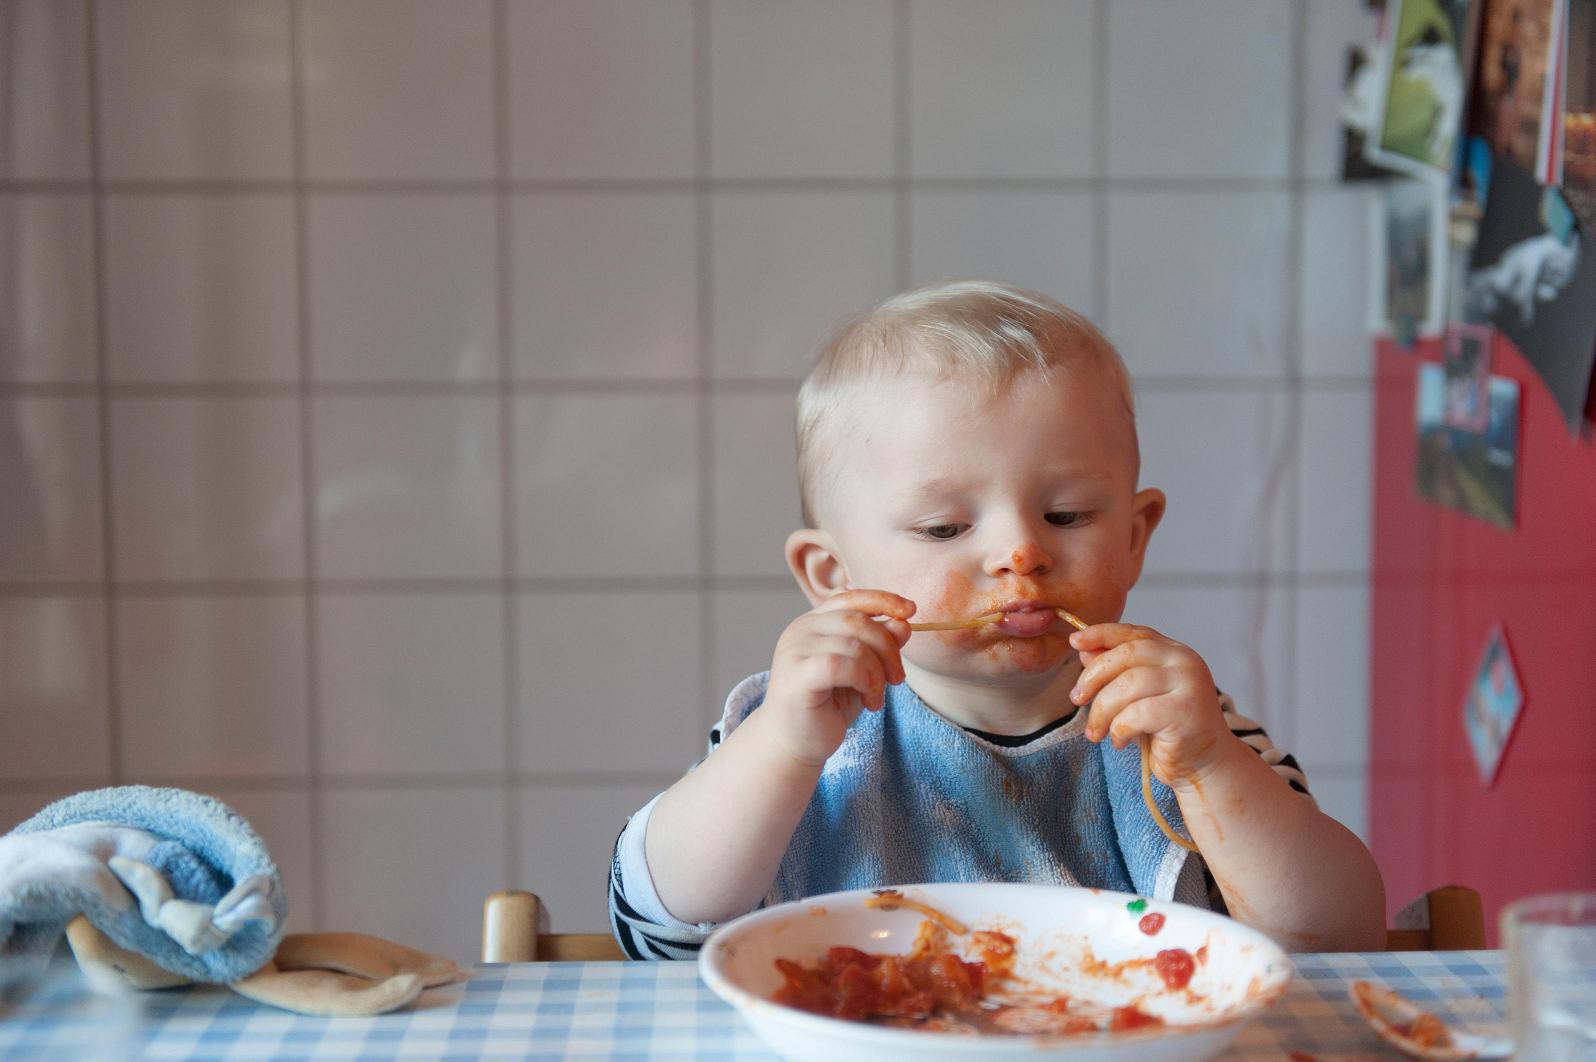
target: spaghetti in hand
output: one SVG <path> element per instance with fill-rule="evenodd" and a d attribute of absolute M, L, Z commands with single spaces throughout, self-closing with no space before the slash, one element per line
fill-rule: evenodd
<path fill-rule="evenodd" d="M 1194 787 L 1220 757 L 1230 736 L 1208 666 L 1195 651 L 1149 627 L 1109 622 L 1071 636 L 1085 666 L 1070 696 L 1077 704 L 1090 705 L 1086 735 L 1093 740 L 1111 739 L 1117 748 L 1135 741 L 1141 749 L 1143 797 L 1161 829 L 1182 848 L 1197 851 L 1193 843 L 1175 834 L 1152 800 L 1151 777 L 1155 774 L 1175 789 Z"/>

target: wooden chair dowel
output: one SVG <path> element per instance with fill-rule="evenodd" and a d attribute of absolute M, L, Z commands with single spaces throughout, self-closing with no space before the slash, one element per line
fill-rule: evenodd
<path fill-rule="evenodd" d="M 1438 950 L 1442 951 L 1483 949 L 1486 945 L 1483 905 L 1478 891 L 1465 886 L 1449 885 L 1432 889 L 1396 913 L 1395 926 L 1387 931 L 1386 949 L 1392 951 Z"/>
<path fill-rule="evenodd" d="M 1477 891 L 1463 886 L 1449 885 L 1432 890 L 1427 894 L 1430 917 L 1430 949 L 1435 950 L 1472 950 L 1486 948 L 1486 941 L 1482 899 Z"/>
<path fill-rule="evenodd" d="M 538 959 L 538 924 L 541 905 L 534 894 L 520 890 L 505 890 L 491 894 L 484 903 L 482 950 L 482 961 L 489 963 L 532 962 Z"/>

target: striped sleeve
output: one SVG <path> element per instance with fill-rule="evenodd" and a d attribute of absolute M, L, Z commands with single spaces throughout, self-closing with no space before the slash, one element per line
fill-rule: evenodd
<path fill-rule="evenodd" d="M 1236 709 L 1233 699 L 1222 691 L 1218 691 L 1225 720 L 1231 732 L 1261 756 L 1270 767 L 1297 792 L 1311 801 L 1315 801 L 1308 788 L 1306 777 L 1294 757 L 1289 753 L 1275 746 L 1260 724 L 1240 714 Z M 1228 914 L 1228 908 L 1217 882 L 1204 862 L 1203 867 L 1203 883 L 1211 910 Z"/>
<path fill-rule="evenodd" d="M 620 841 L 618 837 L 609 877 L 608 896 L 609 917 L 612 934 L 626 955 L 632 960 L 692 960 L 696 958 L 704 940 L 708 935 L 706 930 L 698 926 L 671 925 L 643 916 L 628 900 L 625 893 L 620 854 Z"/>
<path fill-rule="evenodd" d="M 688 924 L 672 918 L 654 894 L 651 881 L 646 881 L 648 873 L 641 844 L 655 800 L 631 817 L 617 838 L 612 854 L 607 887 L 609 920 L 612 934 L 627 956 L 635 960 L 694 960 L 713 926 Z M 722 741 L 722 724 L 711 729 L 707 752 L 712 753 Z M 634 886 L 629 893 L 628 882 Z"/>
<path fill-rule="evenodd" d="M 1220 690 L 1219 697 L 1224 716 L 1231 733 L 1257 752 L 1272 769 L 1296 791 L 1312 799 L 1305 776 L 1294 756 L 1275 746 L 1260 724 L 1242 715 L 1237 711 L 1233 699 Z"/>

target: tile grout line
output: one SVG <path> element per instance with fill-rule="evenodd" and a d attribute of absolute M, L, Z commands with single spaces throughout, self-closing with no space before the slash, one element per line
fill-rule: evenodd
<path fill-rule="evenodd" d="M 106 285 L 107 281 L 105 205 L 100 187 L 103 161 L 100 143 L 100 89 L 98 65 L 98 22 L 93 0 L 84 0 L 89 154 L 91 246 L 95 320 L 94 333 L 96 376 L 94 384 L 99 436 L 102 563 L 100 585 L 103 603 L 106 725 L 111 783 L 123 783 L 123 761 L 117 594 L 118 585 L 115 545 L 115 517 L 111 395 L 107 384 L 109 368 Z"/>
<path fill-rule="evenodd" d="M 457 789 L 481 791 L 504 785 L 574 790 L 633 786 L 667 786 L 681 776 L 673 770 L 579 770 L 548 772 L 531 771 L 514 773 L 506 780 L 502 773 L 441 772 L 433 773 L 409 772 L 343 773 L 325 774 L 319 781 L 324 791 L 397 791 L 412 792 Z M 179 772 L 150 774 L 143 780 L 151 785 L 196 788 L 204 790 L 251 790 L 290 794 L 304 791 L 310 780 L 304 774 L 212 774 Z M 95 776 L 66 774 L 25 778 L 7 784 L 6 794 L 93 788 L 101 783 Z"/>
<path fill-rule="evenodd" d="M 322 779 L 323 788 L 343 792 L 419 792 L 447 790 L 483 790 L 503 781 L 497 773 L 479 774 L 452 772 L 427 774 L 413 773 L 329 774 Z M 521 772 L 510 779 L 516 786 L 571 790 L 629 787 L 667 786 L 681 777 L 677 771 L 575 770 L 564 772 Z M 151 774 L 145 781 L 153 785 L 291 793 L 303 791 L 308 782 L 305 776 L 292 774 L 236 775 L 182 774 Z M 94 787 L 100 783 L 94 775 L 65 775 L 31 777 L 10 782 L 5 790 L 8 795 L 70 791 Z M 1369 772 L 1400 773 L 1401 767 L 1366 768 L 1344 762 L 1325 764 L 1315 770 L 1315 777 L 1336 780 L 1361 779 Z M 1545 765 L 1548 771 L 1576 778 L 1588 773 L 1588 762 L 1572 755 Z"/>
<path fill-rule="evenodd" d="M 319 595 L 370 596 L 431 596 L 496 595 L 506 590 L 506 580 L 498 577 L 441 577 L 420 579 L 376 578 L 217 580 L 66 580 L 31 582 L 0 582 L 0 598 L 101 597 L 111 588 L 120 598 L 240 597 L 300 595 L 315 589 Z M 765 575 L 602 576 L 517 577 L 507 581 L 511 594 L 570 593 L 647 595 L 695 592 L 768 592 L 793 589 L 789 576 L 775 573 Z M 1252 571 L 1194 571 L 1148 572 L 1137 585 L 1175 587 L 1272 586 L 1364 586 L 1370 573 L 1360 569 L 1332 569 L 1297 571 L 1276 568 Z M 1513 572 L 1513 582 L 1548 582 L 1563 586 L 1570 575 L 1566 571 Z"/>
<path fill-rule="evenodd" d="M 510 169 L 509 13 L 506 0 L 494 0 L 492 8 L 494 167 L 498 186 L 495 197 L 496 222 L 498 366 L 500 375 L 496 385 L 499 407 L 500 433 L 501 636 L 504 726 L 504 870 L 506 887 L 514 887 L 522 872 L 522 826 L 519 796 L 514 780 L 519 758 L 519 721 L 518 600 L 515 581 L 517 566 L 515 471 L 515 393 L 508 384 L 513 378 L 513 207 L 507 185 Z"/>
<path fill-rule="evenodd" d="M 318 929 L 325 913 L 328 876 L 324 868 L 323 815 L 319 738 L 321 730 L 318 569 L 315 537 L 316 491 L 314 449 L 312 336 L 310 314 L 309 195 L 306 184 L 308 135 L 306 125 L 304 26 L 305 14 L 303 0 L 288 0 L 292 182 L 294 215 L 297 382 L 300 438 L 301 526 L 305 586 L 303 609 L 305 628 L 305 689 L 307 720 L 305 791 L 310 822 L 307 836 L 311 883 L 309 922 Z"/>
<path fill-rule="evenodd" d="M 497 397 L 502 389 L 518 395 L 625 395 L 696 394 L 707 389 L 710 393 L 792 393 L 800 382 L 795 378 L 761 377 L 720 377 L 704 381 L 695 373 L 694 377 L 621 379 L 577 378 L 565 380 L 453 381 L 316 380 L 309 383 L 312 397 L 373 398 L 437 397 Z M 1137 380 L 1137 392 L 1233 392 L 1239 390 L 1281 390 L 1301 384 L 1323 392 L 1373 392 L 1372 377 L 1347 374 L 1288 377 L 1283 374 L 1271 376 L 1247 375 L 1186 375 L 1144 374 Z M 277 398 L 298 398 L 303 388 L 291 381 L 222 382 L 106 382 L 103 389 L 111 396 L 122 400 Z M 96 397 L 101 387 L 93 382 L 0 381 L 0 398 Z"/>
<path fill-rule="evenodd" d="M 1279 705 L 1260 703 L 1255 709 L 1280 745 L 1289 750 L 1296 732 L 1294 645 L 1296 597 L 1294 591 L 1296 518 L 1300 440 L 1301 373 L 1293 371 L 1294 319 L 1292 306 L 1298 220 L 1288 192 L 1285 256 L 1286 291 L 1285 322 L 1276 353 L 1282 382 L 1280 403 L 1266 395 L 1260 408 L 1264 436 L 1258 441 L 1269 455 L 1251 523 L 1257 537 L 1250 552 L 1262 569 L 1292 573 L 1276 596 L 1271 585 L 1259 582 L 1251 596 L 1248 627 L 1250 636 L 1245 658 L 1255 694 L 1262 701 L 1268 694 L 1271 669 L 1263 647 L 1265 632 L 1271 629 L 1270 612 L 1272 604 L 1282 611 L 1276 622 L 1285 635 L 1282 657 L 1273 673 L 1283 678 Z M 1300 67 L 1293 66 L 1284 102 L 1288 124 L 1294 120 L 1299 103 Z M 1287 150 L 1287 186 L 1298 175 L 1297 150 L 1302 131 L 1293 126 Z M 1298 3 L 1287 8 L 1294 63 L 1301 60 Z M 1278 559 L 1275 555 L 1276 533 L 1283 540 Z M 1279 424 L 1279 440 L 1272 439 Z"/>
<path fill-rule="evenodd" d="M 1093 106 L 1091 187 L 1090 200 L 1093 205 L 1092 228 L 1093 291 L 1093 319 L 1107 335 L 1113 324 L 1108 318 L 1109 196 L 1107 156 L 1110 130 L 1110 98 L 1109 63 L 1110 31 L 1106 0 L 1095 0 L 1092 9 L 1093 48 L 1096 56 L 1092 80 Z M 1137 381 L 1137 391 L 1145 390 L 1143 382 Z"/>
<path fill-rule="evenodd" d="M 710 72 L 710 16 L 708 0 L 693 0 L 691 11 L 692 25 L 694 199 L 696 211 L 695 265 L 697 280 L 696 322 L 698 331 L 697 414 L 698 537 L 697 578 L 703 581 L 699 589 L 698 669 L 698 720 L 705 735 L 714 723 L 714 697 L 710 687 L 713 680 L 714 634 L 717 600 L 712 586 L 715 560 L 714 489 L 715 462 L 714 453 L 716 407 L 714 386 L 715 354 L 713 334 L 713 203 L 708 178 L 711 165 Z"/>
<path fill-rule="evenodd" d="M 16 94 L 12 77 L 0 77 L 0 115 L 5 115 L 5 120 L 0 122 L 0 180 L 11 182 L 18 167 L 16 145 L 17 135 L 11 126 L 12 102 Z M 21 17 L 15 4 L 0 5 L 0 70 L 8 74 L 21 69 L 17 53 L 21 50 L 19 36 L 15 28 Z M 20 259 L 20 254 L 14 254 L 14 258 Z"/>
<path fill-rule="evenodd" d="M 912 210 L 910 172 L 912 131 L 910 127 L 911 53 L 909 36 L 911 14 L 907 0 L 893 0 L 891 12 L 892 28 L 892 61 L 893 167 L 892 190 L 894 209 L 894 250 L 895 290 L 904 291 L 912 282 Z"/>
<path fill-rule="evenodd" d="M 1306 108 L 1305 72 L 1307 65 L 1308 0 L 1296 0 L 1291 9 L 1292 78 L 1288 100 L 1288 122 L 1292 133 L 1288 150 L 1289 225 L 1287 235 L 1285 373 L 1292 386 L 1288 387 L 1288 427 L 1292 465 L 1291 490 L 1285 518 L 1285 555 L 1281 566 L 1295 575 L 1284 588 L 1285 673 L 1294 677 L 1288 693 L 1292 723 L 1288 737 L 1295 743 L 1300 727 L 1301 706 L 1295 680 L 1299 665 L 1297 645 L 1299 629 L 1301 556 L 1298 543 L 1301 524 L 1302 472 L 1302 421 L 1306 395 L 1302 367 L 1301 333 L 1303 284 L 1302 273 L 1305 197 L 1303 182 L 1306 154 L 1304 123 Z"/>
<path fill-rule="evenodd" d="M 600 196 L 690 192 L 704 190 L 767 192 L 848 192 L 889 189 L 897 176 L 865 176 L 646 178 L 394 179 L 261 179 L 127 178 L 96 181 L 77 179 L 0 179 L 0 193 L 69 194 L 100 190 L 111 196 L 220 196 L 254 194 L 290 194 L 299 191 L 320 195 L 482 195 L 504 190 L 514 193 L 568 193 Z M 1170 177 L 1141 175 L 1093 176 L 911 176 L 908 183 L 916 189 L 942 191 L 1077 191 L 1100 187 L 1125 187 L 1141 191 L 1264 191 L 1285 189 L 1291 178 L 1243 175 Z M 1328 190 L 1346 187 L 1336 178 L 1303 178 L 1306 187 Z"/>

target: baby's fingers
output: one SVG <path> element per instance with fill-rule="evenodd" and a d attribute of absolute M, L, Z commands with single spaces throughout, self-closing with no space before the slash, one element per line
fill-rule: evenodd
<path fill-rule="evenodd" d="M 814 614 L 812 630 L 821 637 L 850 639 L 877 655 L 894 683 L 904 681 L 900 650 L 908 635 L 907 623 L 894 619 L 873 619 L 854 611 L 837 610 Z"/>
<path fill-rule="evenodd" d="M 1095 742 L 1111 735 L 1118 748 L 1139 733 L 1146 732 L 1139 724 L 1150 722 L 1140 710 L 1151 700 L 1169 692 L 1167 676 L 1160 668 L 1136 667 L 1121 673 L 1098 694 L 1091 704 L 1086 724 L 1086 736 Z"/>
<path fill-rule="evenodd" d="M 1120 643 L 1105 651 L 1082 651 L 1081 656 L 1084 666 L 1071 693 L 1071 700 L 1078 705 L 1092 702 L 1106 686 L 1132 667 L 1160 665 L 1166 661 L 1166 645 L 1145 637 L 1126 642 Z"/>
<path fill-rule="evenodd" d="M 911 600 L 888 591 L 872 589 L 854 589 L 831 596 L 819 604 L 814 611 L 823 612 L 838 610 L 851 610 L 870 616 L 882 616 L 905 621 L 916 612 L 917 605 Z"/>
<path fill-rule="evenodd" d="M 806 663 L 816 689 L 851 691 L 857 694 L 860 702 L 866 707 L 879 708 L 884 702 L 887 681 L 885 668 L 877 656 L 854 641 L 832 637 L 817 644 L 815 655 L 809 657 Z"/>
<path fill-rule="evenodd" d="M 1162 638 L 1161 634 L 1153 628 L 1138 625 L 1119 623 L 1100 623 L 1072 633 L 1069 638 L 1070 645 L 1078 651 L 1103 651 L 1137 639 Z"/>

